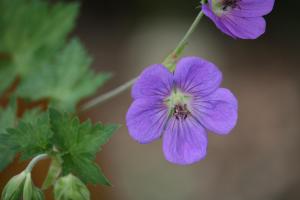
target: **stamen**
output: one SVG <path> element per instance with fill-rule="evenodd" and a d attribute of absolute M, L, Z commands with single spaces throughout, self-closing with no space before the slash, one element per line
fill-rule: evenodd
<path fill-rule="evenodd" d="M 223 11 L 227 11 L 228 9 L 232 9 L 238 7 L 238 2 L 241 0 L 223 0 L 222 5 L 223 5 L 222 8 Z"/>
<path fill-rule="evenodd" d="M 188 117 L 189 114 L 190 116 L 190 112 L 187 108 L 187 104 L 184 104 L 183 106 L 179 104 L 180 105 L 176 104 L 178 105 L 175 105 L 173 115 L 177 120 L 181 119 L 185 119 L 184 120 Z"/>

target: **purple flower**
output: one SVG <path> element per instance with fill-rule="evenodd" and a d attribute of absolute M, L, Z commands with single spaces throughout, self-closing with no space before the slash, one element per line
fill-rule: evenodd
<path fill-rule="evenodd" d="M 223 88 L 219 88 L 222 80 L 222 75 L 218 68 L 213 64 L 200 58 L 194 57 L 187 57 L 180 60 L 177 65 L 175 72 L 171 73 L 167 68 L 160 64 L 153 65 L 145 69 L 133 87 L 132 92 L 132 96 L 134 100 L 128 111 L 126 118 L 130 135 L 136 140 L 142 144 L 149 143 L 163 136 L 163 149 L 166 159 L 172 163 L 183 165 L 192 164 L 204 158 L 206 154 L 207 142 L 207 129 L 221 135 L 228 134 L 233 128 L 237 121 L 237 110 L 238 104 L 236 99 L 232 93 L 227 89 Z"/>
<path fill-rule="evenodd" d="M 262 35 L 265 32 L 266 24 L 265 20 L 262 16 L 266 15 L 272 11 L 274 4 L 275 0 L 208 0 L 208 4 L 202 5 L 203 10 L 204 14 L 210 18 L 222 32 L 234 38 L 249 39 L 255 39 Z"/>

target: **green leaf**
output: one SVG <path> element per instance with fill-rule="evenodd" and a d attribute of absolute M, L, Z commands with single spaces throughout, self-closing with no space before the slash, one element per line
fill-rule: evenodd
<path fill-rule="evenodd" d="M 21 82 L 20 86 L 17 92 L 20 96 L 34 100 L 49 98 L 52 106 L 66 110 L 74 110 L 75 106 L 81 99 L 94 93 L 110 76 L 109 74 L 101 74 L 97 75 L 89 68 L 91 63 L 91 58 L 88 56 L 83 47 L 78 40 L 74 39 L 54 58 L 52 62 L 43 64 L 38 70 L 32 72 L 25 80 Z"/>
<path fill-rule="evenodd" d="M 0 60 L 0 97 L 6 89 L 12 84 L 14 80 L 16 75 L 15 73 L 16 73 L 10 61 L 1 61 L 1 57 Z"/>
<path fill-rule="evenodd" d="M 48 115 L 44 113 L 42 114 L 40 110 L 36 109 L 33 109 L 25 112 L 18 127 L 16 128 L 18 120 L 16 116 L 17 109 L 16 108 L 16 100 L 11 98 L 9 105 L 4 109 L 0 109 L 0 171 L 2 171 L 6 166 L 12 162 L 15 156 L 16 152 L 20 151 L 24 151 L 24 158 L 29 157 L 34 154 L 43 151 L 38 147 L 43 148 L 41 144 L 37 145 L 41 141 L 38 135 L 46 133 L 46 130 L 50 131 Z M 45 144 L 47 138 L 42 139 Z M 42 119 L 38 118 L 42 117 Z M 29 150 L 29 152 L 25 151 Z"/>
<path fill-rule="evenodd" d="M 64 163 L 63 164 L 63 174 L 65 175 L 71 173 L 75 174 L 79 177 L 85 182 L 87 183 L 88 182 L 94 184 L 100 184 L 108 186 L 112 186 L 111 185 L 110 181 L 106 178 L 101 169 L 96 163 L 89 159 L 84 157 L 86 155 L 84 154 L 74 154 L 70 153 L 63 156 Z"/>
<path fill-rule="evenodd" d="M 15 156 L 17 147 L 15 145 L 10 139 L 9 135 L 6 133 L 1 133 L 0 136 L 0 171 L 1 171 L 7 167 L 13 160 Z"/>
<path fill-rule="evenodd" d="M 10 100 L 9 105 L 4 109 L 0 107 L 0 134 L 6 132 L 4 131 L 8 128 L 14 127 L 16 124 L 17 119 L 16 118 L 16 111 L 17 113 L 16 103 L 15 99 L 11 99 L 13 100 Z"/>
<path fill-rule="evenodd" d="M 50 129 L 49 118 L 47 113 L 45 113 L 38 118 L 33 119 L 30 123 L 21 121 L 18 125 L 17 128 L 13 128 L 7 129 L 7 134 L 9 134 L 9 138 L 11 142 L 16 146 L 18 152 L 21 152 L 21 159 L 24 160 L 32 157 L 39 154 L 47 152 L 52 150 L 52 146 L 51 139 L 53 134 Z"/>
<path fill-rule="evenodd" d="M 106 143 L 111 136 L 118 127 L 117 125 L 107 125 L 107 126 L 100 124 L 93 125 L 89 120 L 81 124 L 77 117 L 74 117 L 64 113 L 64 114 L 50 108 L 50 121 L 53 133 L 54 133 L 54 142 L 59 151 L 62 152 L 63 168 L 63 174 L 67 174 L 72 173 L 76 175 L 86 182 L 90 182 L 96 184 L 98 183 L 106 185 L 110 185 L 109 181 L 106 179 L 101 170 L 94 161 L 96 156 L 96 153 L 100 150 L 102 145 Z"/>
<path fill-rule="evenodd" d="M 39 118 L 44 116 L 42 115 L 45 115 L 41 109 L 39 108 L 32 108 L 34 109 L 27 110 L 23 115 L 21 119 L 22 122 L 25 123 L 31 123 L 37 120 Z"/>
<path fill-rule="evenodd" d="M 1 109 L 0 107 L 0 171 L 1 171 L 9 164 L 13 161 L 16 152 L 15 151 L 13 143 L 10 140 L 9 135 L 4 131 L 8 128 L 11 128 L 15 126 L 16 122 L 16 104 L 15 100 L 11 100 L 9 105 L 8 105 L 6 109 Z"/>
<path fill-rule="evenodd" d="M 50 5 L 47 1 L 41 0 L 1 0 L 0 3 L 0 52 L 3 52 L 11 54 L 13 58 L 13 62 L 17 74 L 22 76 L 27 74 L 32 67 L 36 67 L 35 64 L 40 58 L 44 58 L 63 45 L 67 35 L 73 27 L 79 9 L 78 3 L 58 3 Z"/>

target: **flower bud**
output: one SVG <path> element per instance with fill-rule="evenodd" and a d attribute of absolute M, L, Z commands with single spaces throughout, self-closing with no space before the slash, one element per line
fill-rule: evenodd
<path fill-rule="evenodd" d="M 38 188 L 34 186 L 31 177 L 31 173 L 24 171 L 23 172 L 17 175 L 10 179 L 3 190 L 1 198 L 1 200 L 18 200 L 22 197 L 23 200 L 43 200 L 44 196 L 42 192 Z"/>
<path fill-rule="evenodd" d="M 34 185 L 31 178 L 31 173 L 27 173 L 23 189 L 23 199 L 26 200 L 43 200 L 44 198 L 44 196 L 40 189 L 34 186 Z"/>
<path fill-rule="evenodd" d="M 26 177 L 23 189 L 23 199 L 26 200 L 30 200 L 32 199 L 33 187 L 31 177 L 31 173 L 27 173 L 26 176 Z"/>
<path fill-rule="evenodd" d="M 88 189 L 85 185 L 85 184 L 81 182 L 81 180 L 71 174 L 61 178 L 55 183 L 54 190 L 54 195 L 56 200 L 70 200 L 68 199 L 77 200 L 89 200 L 90 198 L 90 194 Z"/>
<path fill-rule="evenodd" d="M 4 188 L 2 194 L 1 199 L 4 200 L 19 200 L 21 196 L 23 187 L 26 177 L 26 173 L 24 172 L 21 173 L 11 178 Z"/>

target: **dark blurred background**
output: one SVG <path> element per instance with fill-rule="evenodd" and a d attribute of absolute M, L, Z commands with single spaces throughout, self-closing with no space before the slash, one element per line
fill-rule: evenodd
<path fill-rule="evenodd" d="M 125 123 L 126 112 L 131 102 L 129 91 L 113 99 L 86 113 L 82 118 L 90 118 L 94 121 L 117 122 L 124 125 L 98 155 L 97 161 L 114 186 L 110 187 L 98 186 L 90 186 L 93 199 L 118 200 L 213 200 L 217 199 L 228 200 L 300 200 L 300 68 L 300 36 L 300 2 L 295 0 L 285 1 L 277 0 L 273 12 L 266 17 L 268 27 L 265 35 L 256 40 L 234 40 L 221 33 L 208 18 L 204 18 L 191 39 L 185 55 L 200 56 L 213 62 L 220 67 L 224 75 L 223 87 L 229 87 L 239 99 L 239 123 L 231 134 L 225 137 L 209 134 L 208 154 L 206 159 L 194 165 L 182 167 L 170 164 L 164 159 L 160 141 L 147 145 L 140 145 L 129 137 Z M 200 9 L 198 0 L 153 0 L 99 1 L 84 0 L 74 35 L 78 35 L 94 59 L 93 67 L 97 71 L 110 71 L 115 75 L 98 94 L 108 91 L 136 76 L 149 64 L 160 63 L 178 42 L 194 19 Z M 25 165 L 10 166 L 0 177 L 3 182 L 24 168 Z M 46 171 L 47 160 L 34 170 L 36 182 L 40 184 Z M 48 190 L 48 200 L 52 198 Z"/>

